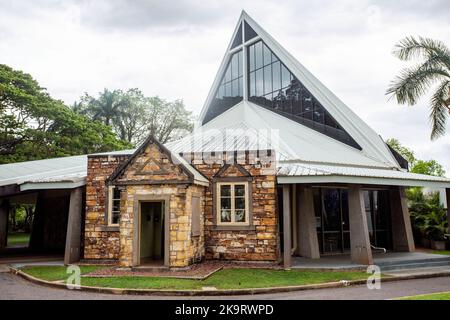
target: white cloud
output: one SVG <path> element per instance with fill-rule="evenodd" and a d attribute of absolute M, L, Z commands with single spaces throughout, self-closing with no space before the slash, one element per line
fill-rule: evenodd
<path fill-rule="evenodd" d="M 199 113 L 213 80 L 241 10 L 244 9 L 339 97 L 385 138 L 396 137 L 403 143 L 415 150 L 418 156 L 426 159 L 433 158 L 443 163 L 450 173 L 450 134 L 431 143 L 426 99 L 414 107 L 399 106 L 385 96 L 387 85 L 404 65 L 390 54 L 394 44 L 406 35 L 421 35 L 439 39 L 450 45 L 450 23 L 447 16 L 450 9 L 449 1 L 372 1 L 368 0 L 318 1 L 289 1 L 249 0 L 213 1 L 187 0 L 174 2 L 162 1 L 75 1 L 22 1 L 0 0 L 0 62 L 32 74 L 53 96 L 71 104 L 85 91 L 94 94 L 104 88 L 140 88 L 148 95 L 157 95 L 169 99 L 183 98 L 188 108 Z"/>

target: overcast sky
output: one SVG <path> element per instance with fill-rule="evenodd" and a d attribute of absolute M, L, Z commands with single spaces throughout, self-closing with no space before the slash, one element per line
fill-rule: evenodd
<path fill-rule="evenodd" d="M 428 159 L 433 158 L 444 164 L 450 177 L 450 124 L 447 135 L 434 142 L 430 142 L 427 98 L 414 107 L 399 106 L 393 101 L 389 101 L 384 94 L 389 83 L 405 64 L 392 56 L 391 51 L 397 41 L 408 35 L 420 35 L 442 40 L 450 47 L 450 0 L 406 0 L 402 1 L 374 0 L 304 1 L 257 0 L 253 1 L 233 0 L 222 1 L 184 0 L 171 1 L 131 0 L 60 1 L 56 0 L 0 0 L 0 62 L 29 73 L 56 98 L 71 104 L 85 92 L 93 95 L 105 88 L 114 89 L 140 88 L 147 96 L 158 95 L 167 99 L 183 99 L 188 109 L 199 115 L 242 8 L 274 37 L 307 68 L 384 138 L 395 137 L 414 150 L 419 158 Z"/>

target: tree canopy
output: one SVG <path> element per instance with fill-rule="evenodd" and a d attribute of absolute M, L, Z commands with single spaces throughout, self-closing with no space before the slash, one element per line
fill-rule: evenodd
<path fill-rule="evenodd" d="M 171 140 L 179 137 L 193 129 L 193 118 L 192 113 L 186 110 L 182 100 L 177 100 L 169 102 L 159 97 L 147 97 L 138 89 L 134 88 L 126 91 L 104 89 L 96 98 L 86 93 L 80 100 L 73 105 L 73 110 L 79 113 L 87 116 L 93 120 L 98 120 L 111 127 L 120 139 L 136 144 L 142 141 L 150 134 L 156 137 L 161 143 L 165 143 Z"/>
<path fill-rule="evenodd" d="M 394 138 L 390 138 L 385 142 L 405 158 L 408 162 L 410 166 L 410 172 L 421 174 L 436 176 L 441 176 L 441 177 L 445 175 L 445 171 L 442 165 L 435 160 L 423 160 L 417 159 L 413 151 L 410 149 L 402 145 L 398 140 Z"/>
<path fill-rule="evenodd" d="M 52 98 L 31 75 L 15 69 L 0 63 L 0 163 L 5 163 L 91 153 L 123 149 L 129 147 L 130 144 L 117 138 L 111 128 L 98 121 L 93 121 L 75 112 L 61 101 Z"/>

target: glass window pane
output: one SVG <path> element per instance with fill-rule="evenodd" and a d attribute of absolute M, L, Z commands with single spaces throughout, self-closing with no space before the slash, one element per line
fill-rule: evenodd
<path fill-rule="evenodd" d="M 231 95 L 231 82 L 229 82 L 225 84 L 225 89 L 224 96 L 226 97 L 230 97 Z"/>
<path fill-rule="evenodd" d="M 221 209 L 231 209 L 231 198 L 221 198 Z"/>
<path fill-rule="evenodd" d="M 235 199 L 235 209 L 245 209 L 245 197 L 238 197 L 236 198 Z"/>
<path fill-rule="evenodd" d="M 219 86 L 218 95 L 217 97 L 220 99 L 222 99 L 224 95 L 224 85 L 220 85 L 222 86 Z"/>
<path fill-rule="evenodd" d="M 235 213 L 235 222 L 245 222 L 245 210 L 236 210 Z"/>
<path fill-rule="evenodd" d="M 254 70 L 255 70 L 255 54 L 254 45 L 253 45 L 248 48 L 249 61 L 249 70 L 250 72 Z"/>
<path fill-rule="evenodd" d="M 231 222 L 231 210 L 221 210 L 221 222 Z"/>
<path fill-rule="evenodd" d="M 238 96 L 242 97 L 243 95 L 243 79 L 241 76 L 238 80 Z"/>
<path fill-rule="evenodd" d="M 261 68 L 263 65 L 263 57 L 262 42 L 260 41 L 254 45 L 255 47 L 255 69 Z"/>
<path fill-rule="evenodd" d="M 280 63 L 279 61 L 272 64 L 273 78 L 273 91 L 278 91 L 281 87 L 281 78 Z M 275 93 L 278 94 L 278 93 L 279 92 Z"/>
<path fill-rule="evenodd" d="M 260 69 L 255 72 L 255 79 L 256 85 L 255 94 L 256 96 L 260 96 L 263 95 L 263 69 Z"/>
<path fill-rule="evenodd" d="M 249 95 L 250 97 L 255 96 L 255 72 L 251 72 L 253 73 L 250 73 L 249 82 Z"/>
<path fill-rule="evenodd" d="M 269 66 L 264 67 L 264 92 L 265 94 L 273 92 L 272 91 L 272 70 L 271 65 L 267 65 Z"/>
<path fill-rule="evenodd" d="M 232 97 L 236 97 L 239 96 L 239 92 L 238 88 L 239 82 L 237 79 L 232 81 L 232 91 L 231 95 Z"/>
<path fill-rule="evenodd" d="M 227 82 L 231 80 L 231 63 L 230 63 L 227 68 L 225 72 L 224 80 L 222 81 Z"/>
<path fill-rule="evenodd" d="M 290 73 L 287 68 L 283 65 L 281 67 L 282 82 L 282 86 L 283 88 L 289 86 L 291 81 L 290 77 Z"/>
<path fill-rule="evenodd" d="M 239 51 L 237 55 L 238 57 L 238 76 L 242 76 L 243 74 L 243 51 L 241 51 L 243 50 Z"/>
<path fill-rule="evenodd" d="M 236 198 L 237 197 L 244 197 L 245 195 L 245 185 L 235 185 L 234 190 Z"/>
<path fill-rule="evenodd" d="M 272 56 L 271 52 L 268 47 L 264 44 L 263 45 L 263 64 L 266 65 L 270 64 L 272 61 Z"/>
<path fill-rule="evenodd" d="M 236 79 L 238 77 L 239 67 L 238 54 L 236 53 L 232 56 L 231 67 L 231 79 Z"/>
<path fill-rule="evenodd" d="M 275 62 L 280 60 L 276 57 L 276 55 L 272 53 L 272 62 Z"/>
<path fill-rule="evenodd" d="M 227 197 L 231 196 L 231 186 L 229 185 L 221 185 L 220 188 L 220 196 L 222 197 L 229 196 Z"/>
<path fill-rule="evenodd" d="M 120 190 L 116 187 L 114 187 L 113 190 L 113 199 L 120 199 Z"/>
<path fill-rule="evenodd" d="M 120 212 L 114 212 L 112 213 L 111 222 L 113 224 L 118 224 L 120 221 Z"/>
<path fill-rule="evenodd" d="M 324 122 L 324 109 L 319 105 L 320 104 L 314 103 L 314 109 L 313 120 L 316 122 L 323 124 Z"/>

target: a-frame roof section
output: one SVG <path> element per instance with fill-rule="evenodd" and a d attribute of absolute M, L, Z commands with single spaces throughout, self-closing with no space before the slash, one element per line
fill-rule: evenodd
<path fill-rule="evenodd" d="M 250 41 L 252 42 L 261 39 L 299 80 L 331 115 L 356 142 L 361 148 L 363 153 L 382 162 L 391 164 L 396 167 L 400 166 L 380 136 L 372 129 L 312 74 L 259 25 L 243 10 L 235 30 L 235 34 L 243 20 L 256 32 L 257 36 Z M 215 79 L 199 118 L 203 120 L 212 99 L 220 82 L 222 73 L 226 67 L 230 52 L 231 41 Z M 234 39 L 234 33 L 232 39 Z"/>
<path fill-rule="evenodd" d="M 157 139 L 150 135 L 131 156 L 125 161 L 115 169 L 115 170 L 107 180 L 107 183 L 113 183 L 117 179 L 124 173 L 128 166 L 132 164 L 137 157 L 144 153 L 146 149 L 149 145 L 154 144 L 165 154 L 171 159 L 174 164 L 178 165 L 181 170 L 188 176 L 189 180 L 188 182 L 208 186 L 210 182 L 205 177 L 192 166 L 188 162 L 175 152 L 171 152 L 167 147 L 160 143 Z"/>

